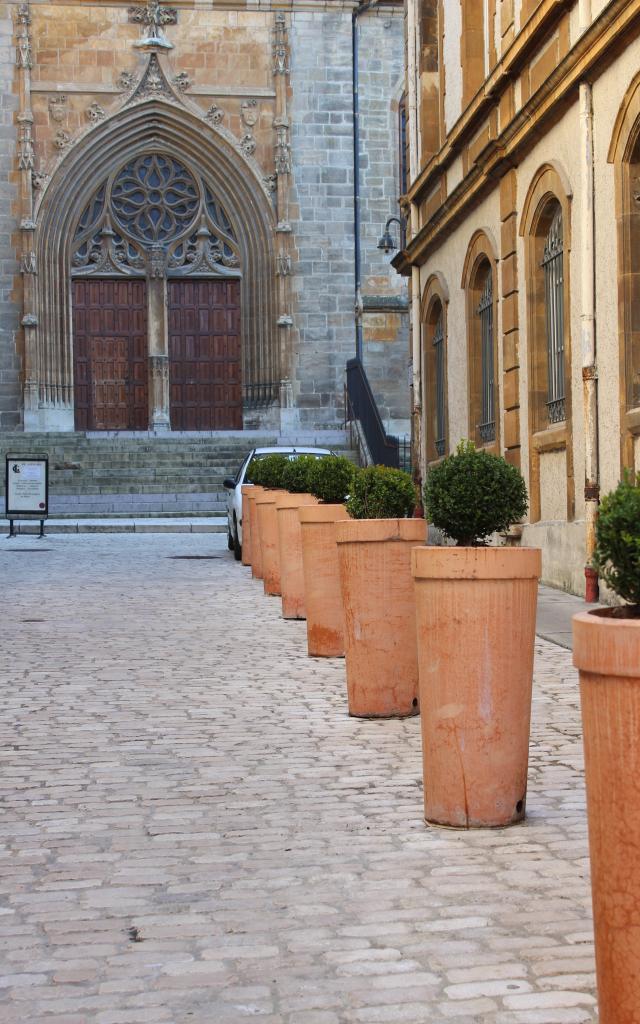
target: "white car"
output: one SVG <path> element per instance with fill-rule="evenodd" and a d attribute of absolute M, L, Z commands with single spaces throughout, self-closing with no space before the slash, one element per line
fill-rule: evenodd
<path fill-rule="evenodd" d="M 223 482 L 223 486 L 227 490 L 228 544 L 229 550 L 233 550 L 235 559 L 240 561 L 242 553 L 242 496 L 241 487 L 245 480 L 248 468 L 253 461 L 272 454 L 281 454 L 293 459 L 301 455 L 309 455 L 320 458 L 336 454 L 330 450 L 322 448 L 287 446 L 256 447 L 246 457 L 234 478 L 228 476 Z"/>

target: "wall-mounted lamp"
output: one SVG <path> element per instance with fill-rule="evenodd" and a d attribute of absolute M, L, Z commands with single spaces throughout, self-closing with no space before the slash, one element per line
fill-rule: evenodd
<path fill-rule="evenodd" d="M 390 224 L 394 222 L 398 224 L 402 234 L 404 227 L 404 221 L 397 217 L 392 216 L 387 219 L 382 237 L 379 239 L 377 248 L 386 254 L 397 251 L 401 245 L 396 245 L 390 232 Z"/>

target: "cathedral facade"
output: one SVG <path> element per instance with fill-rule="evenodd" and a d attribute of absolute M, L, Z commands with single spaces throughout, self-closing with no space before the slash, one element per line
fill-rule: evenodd
<path fill-rule="evenodd" d="M 260 428 L 295 430 L 334 428 L 343 424 L 345 364 L 358 350 L 386 422 L 403 425 L 408 415 L 408 325 L 406 289 L 376 245 L 387 218 L 398 213 L 402 168 L 399 112 L 404 85 L 402 4 L 335 0 L 245 3 L 177 0 L 173 3 L 76 0 L 0 3 L 3 145 L 0 168 L 3 231 L 0 236 L 0 431 L 215 431 Z"/>

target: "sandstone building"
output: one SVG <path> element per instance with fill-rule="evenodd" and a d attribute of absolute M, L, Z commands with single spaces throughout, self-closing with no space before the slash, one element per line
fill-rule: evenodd
<path fill-rule="evenodd" d="M 409 420 L 407 290 L 376 245 L 386 218 L 399 212 L 400 176 L 399 106 L 404 86 L 402 3 L 347 0 L 175 0 L 171 3 L 74 0 L 0 3 L 2 149 L 0 153 L 0 431 L 207 431 L 264 428 L 293 432 L 341 426 L 345 364 L 359 349 L 386 423 L 402 428 Z"/>
<path fill-rule="evenodd" d="M 615 487 L 623 468 L 640 466 L 640 2 L 626 0 L 406 0 L 410 176 L 406 205 L 409 241 L 393 262 L 411 281 L 415 440 L 422 474 L 464 436 L 520 466 L 530 489 L 530 511 L 521 542 L 542 547 L 544 579 L 584 594 L 584 571 L 592 546 L 599 495 Z"/>

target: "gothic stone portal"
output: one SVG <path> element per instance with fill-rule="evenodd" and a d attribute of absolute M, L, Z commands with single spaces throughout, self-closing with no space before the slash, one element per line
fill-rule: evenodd
<path fill-rule="evenodd" d="M 206 184 L 175 159 L 151 152 L 130 160 L 97 189 L 81 216 L 75 233 L 72 269 L 76 430 L 141 430 L 162 427 L 177 430 L 242 429 L 240 278 L 237 240 L 229 218 Z"/>

